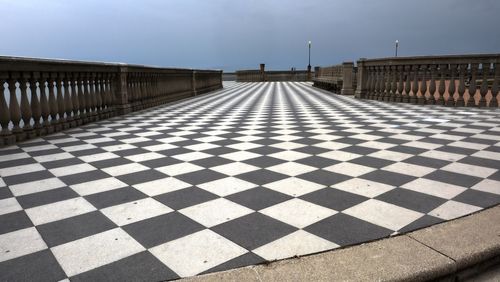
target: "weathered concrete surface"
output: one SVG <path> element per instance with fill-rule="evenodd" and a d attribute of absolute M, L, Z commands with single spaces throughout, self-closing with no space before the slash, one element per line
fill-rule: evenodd
<path fill-rule="evenodd" d="M 466 268 L 486 259 L 500 255 L 500 206 L 498 206 L 474 215 L 437 225 L 407 234 L 411 237 L 455 260 L 459 269 Z"/>
<path fill-rule="evenodd" d="M 375 278 L 381 280 L 407 280 L 422 281 L 438 277 L 443 273 L 454 272 L 453 261 L 406 236 L 396 237 L 354 247 L 301 258 L 281 261 L 266 265 L 242 268 L 237 270 L 190 278 L 194 281 L 234 281 L 238 280 L 243 281 L 326 281 L 371 281 Z"/>

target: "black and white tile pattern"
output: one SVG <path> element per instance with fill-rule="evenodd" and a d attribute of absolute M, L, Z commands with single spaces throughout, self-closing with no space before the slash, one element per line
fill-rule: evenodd
<path fill-rule="evenodd" d="M 227 83 L 222 91 L 100 122 L 0 149 L 0 280 L 36 280 L 55 281 L 68 278 L 73 281 L 121 280 L 167 280 L 332 249 L 405 232 L 472 213 L 500 202 L 500 111 L 489 109 L 453 108 L 384 103 L 333 95 L 313 88 L 307 83 Z"/>

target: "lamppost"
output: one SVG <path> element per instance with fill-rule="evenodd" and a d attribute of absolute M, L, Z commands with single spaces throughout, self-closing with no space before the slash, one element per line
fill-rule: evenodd
<path fill-rule="evenodd" d="M 398 50 L 399 40 L 396 40 L 395 43 L 395 57 L 399 56 L 398 55 Z"/>
<path fill-rule="evenodd" d="M 311 41 L 308 41 L 309 55 L 308 66 L 308 70 L 310 73 L 311 69 L 310 59 L 311 57 Z"/>

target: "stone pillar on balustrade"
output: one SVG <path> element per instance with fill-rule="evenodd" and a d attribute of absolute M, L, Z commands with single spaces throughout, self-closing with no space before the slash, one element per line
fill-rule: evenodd
<path fill-rule="evenodd" d="M 342 81 L 343 81 L 342 85 L 341 94 L 344 95 L 352 95 L 354 94 L 353 83 L 353 77 L 354 63 L 352 62 L 343 62 L 342 67 Z"/>
<path fill-rule="evenodd" d="M 266 80 L 265 68 L 265 64 L 260 64 L 260 81 L 265 82 Z"/>
<path fill-rule="evenodd" d="M 355 94 L 355 98 L 365 98 L 367 91 L 367 73 L 365 69 L 365 58 L 360 58 L 357 62 L 358 70 L 357 89 L 356 87 Z"/>
<path fill-rule="evenodd" d="M 117 114 L 120 115 L 126 114 L 131 112 L 132 110 L 128 97 L 128 91 L 127 78 L 128 68 L 125 66 L 118 66 L 117 76 L 115 78 L 115 84 L 116 86 L 113 93 L 115 109 Z"/>
<path fill-rule="evenodd" d="M 317 78 L 319 76 L 320 68 L 319 66 L 315 66 L 314 69 L 314 77 Z"/>

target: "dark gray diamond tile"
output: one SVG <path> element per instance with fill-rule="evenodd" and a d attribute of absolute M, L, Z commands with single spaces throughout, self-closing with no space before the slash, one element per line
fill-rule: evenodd
<path fill-rule="evenodd" d="M 245 254 L 233 259 L 228 261 L 208 270 L 201 273 L 199 274 L 201 275 L 214 272 L 218 272 L 242 267 L 250 265 L 255 265 L 260 264 L 265 262 L 265 260 L 259 256 L 251 252 L 249 252 Z"/>
<path fill-rule="evenodd" d="M 218 198 L 218 196 L 207 191 L 196 187 L 187 188 L 163 194 L 155 196 L 154 198 L 165 205 L 175 210 L 179 210 L 189 206 L 192 206 Z"/>
<path fill-rule="evenodd" d="M 173 212 L 151 218 L 127 225 L 122 227 L 123 229 L 146 248 L 150 248 L 196 232 L 205 229 L 205 227 L 185 216 L 177 212 Z"/>
<path fill-rule="evenodd" d="M 328 186 L 350 179 L 352 177 L 345 175 L 336 173 L 324 170 L 317 170 L 297 176 L 299 178 L 317 183 Z"/>
<path fill-rule="evenodd" d="M 101 179 L 110 177 L 109 175 L 99 170 L 94 170 L 92 171 L 91 171 L 75 174 L 59 177 L 59 179 L 69 186 L 72 185 Z"/>
<path fill-rule="evenodd" d="M 432 158 L 425 157 L 421 156 L 414 156 L 404 160 L 405 163 L 408 163 L 423 166 L 434 168 L 438 169 L 439 168 L 443 167 L 451 163 L 450 161 L 443 160 Z"/>
<path fill-rule="evenodd" d="M 181 278 L 179 276 L 156 258 L 149 251 L 145 251 L 140 253 L 130 256 L 120 260 L 71 277 L 71 281 L 122 281 L 132 282 L 135 281 L 163 281 Z"/>
<path fill-rule="evenodd" d="M 332 188 L 325 188 L 310 193 L 302 196 L 300 198 L 309 202 L 323 206 L 337 211 L 341 211 L 356 205 L 364 201 L 369 200 L 366 197 L 351 193 Z"/>
<path fill-rule="evenodd" d="M 341 246 L 345 246 L 378 239 L 389 236 L 393 231 L 382 227 L 342 213 L 339 213 L 315 223 L 303 229 L 304 230 L 318 236 L 335 243 Z"/>
<path fill-rule="evenodd" d="M 277 220 L 259 213 L 252 213 L 247 215 L 211 228 L 212 230 L 248 250 L 252 250 L 289 234 L 297 230 L 296 228 Z"/>
<path fill-rule="evenodd" d="M 55 189 L 25 195 L 17 197 L 17 200 L 22 207 L 26 209 L 33 207 L 52 203 L 72 198 L 79 197 L 79 195 L 73 190 L 67 187 Z"/>
<path fill-rule="evenodd" d="M 57 262 L 51 251 L 46 249 L 41 251 L 9 260 L 0 263 L 0 281 L 59 281 L 65 279 L 66 277 L 65 273 Z"/>
<path fill-rule="evenodd" d="M 252 165 L 262 168 L 266 168 L 272 166 L 283 163 L 287 162 L 286 161 L 279 159 L 267 156 L 261 156 L 263 157 L 259 157 L 250 159 L 243 161 L 242 162 Z"/>
<path fill-rule="evenodd" d="M 426 227 L 443 222 L 444 220 L 439 218 L 427 215 L 424 215 L 424 216 L 411 223 L 404 227 L 397 231 L 402 234 L 419 229 Z"/>
<path fill-rule="evenodd" d="M 417 178 L 415 177 L 414 177 L 402 174 L 387 171 L 381 170 L 377 170 L 360 176 L 360 178 L 382 183 L 389 185 L 396 186 L 401 186 Z"/>
<path fill-rule="evenodd" d="M 208 182 L 227 177 L 227 175 L 208 169 L 204 169 L 198 171 L 182 174 L 174 177 L 178 179 L 193 185 L 198 185 L 203 183 Z"/>
<path fill-rule="evenodd" d="M 59 245 L 105 231 L 116 227 L 117 226 L 99 211 L 95 211 L 93 212 L 87 213 L 57 221 L 37 226 L 38 231 L 49 247 L 53 247 Z"/>
<path fill-rule="evenodd" d="M 235 176 L 240 179 L 254 183 L 258 185 L 262 185 L 280 180 L 288 177 L 289 176 L 279 173 L 278 173 L 264 169 L 260 169 Z"/>
<path fill-rule="evenodd" d="M 442 170 L 438 170 L 424 176 L 424 178 L 442 182 L 469 188 L 480 182 L 482 178 L 451 172 Z"/>
<path fill-rule="evenodd" d="M 152 169 L 148 170 L 146 170 L 129 174 L 119 176 L 115 177 L 121 181 L 122 181 L 131 186 L 137 184 L 151 181 L 164 178 L 167 178 L 168 176 L 156 170 Z"/>
<path fill-rule="evenodd" d="M 430 195 L 417 192 L 401 188 L 396 188 L 392 190 L 380 195 L 376 197 L 376 199 L 389 203 L 412 210 L 424 213 L 428 213 L 442 204 L 448 200 L 444 199 Z"/>
<path fill-rule="evenodd" d="M 357 164 L 374 168 L 381 168 L 389 165 L 395 163 L 395 162 L 384 159 L 366 156 L 362 156 L 351 160 L 348 162 Z"/>
<path fill-rule="evenodd" d="M 2 178 L 7 185 L 10 186 L 17 184 L 23 183 L 40 180 L 46 179 L 55 177 L 54 176 L 54 175 L 47 170 L 42 170 L 40 171 L 32 172 L 4 177 Z"/>
<path fill-rule="evenodd" d="M 312 156 L 310 157 L 309 157 L 297 160 L 295 162 L 306 165 L 318 168 L 323 168 L 331 166 L 340 163 L 340 161 L 335 160 L 327 158 L 316 156 Z"/>
<path fill-rule="evenodd" d="M 460 194 L 454 198 L 452 200 L 484 208 L 486 208 L 500 203 L 500 195 L 489 193 L 471 189 L 468 189 Z"/>
<path fill-rule="evenodd" d="M 2 234 L 29 227 L 33 226 L 32 222 L 24 211 L 16 211 L 18 212 L 14 212 L 6 214 L 0 215 L 0 234 Z"/>
<path fill-rule="evenodd" d="M 281 193 L 262 187 L 255 188 L 244 191 L 224 197 L 234 202 L 252 209 L 257 211 L 277 204 L 288 200 L 292 198 L 291 196 Z"/>
<path fill-rule="evenodd" d="M 134 201 L 148 197 L 147 195 L 138 190 L 132 187 L 128 186 L 126 187 L 112 190 L 93 194 L 85 196 L 84 198 L 98 209 L 102 209 L 111 206 L 117 205 L 128 202 Z"/>

